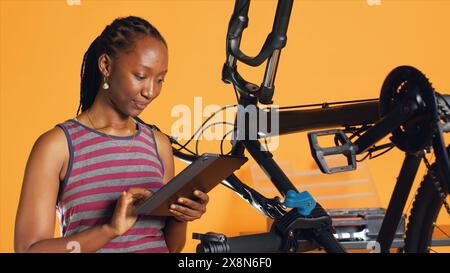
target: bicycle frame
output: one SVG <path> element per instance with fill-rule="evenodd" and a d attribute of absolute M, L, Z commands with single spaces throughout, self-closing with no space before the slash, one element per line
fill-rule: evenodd
<path fill-rule="evenodd" d="M 381 119 L 378 113 L 378 101 L 367 102 L 347 103 L 343 105 L 316 109 L 280 111 L 280 135 L 302 132 L 306 130 L 329 128 L 338 126 L 343 127 L 361 125 L 371 125 L 371 127 L 354 142 L 358 154 L 364 153 L 370 147 L 389 134 L 396 128 L 420 110 L 417 101 L 408 101 L 398 107 L 387 116 Z M 382 252 L 387 252 L 391 245 L 404 208 L 420 163 L 422 159 L 422 154 L 415 154 L 405 153 L 405 158 L 391 199 L 377 240 L 380 244 Z M 284 196 L 291 190 L 298 191 L 273 158 L 271 153 L 262 149 L 259 140 L 237 140 L 232 155 L 243 155 L 246 149 L 265 172 L 279 192 Z M 276 200 L 268 199 L 241 181 L 234 174 L 225 180 L 225 184 L 241 196 L 257 209 L 269 217 L 273 218 L 282 217 L 286 213 Z M 174 150 L 174 154 L 181 159 L 191 161 L 196 158 Z M 406 112 L 401 110 L 406 108 L 415 110 Z M 245 101 L 240 102 L 245 105 Z"/>
<path fill-rule="evenodd" d="M 284 109 L 293 108 L 289 110 L 278 110 L 279 122 L 279 135 L 289 134 L 312 130 L 341 127 L 346 128 L 361 126 L 365 128 L 363 133 L 355 137 L 351 144 L 352 151 L 356 154 L 361 154 L 366 152 L 379 141 L 393 132 L 403 124 L 409 120 L 423 114 L 428 108 L 424 110 L 424 93 L 411 94 L 400 102 L 386 115 L 380 117 L 380 100 L 372 100 L 335 103 L 327 103 L 311 109 L 298 109 L 301 107 L 284 107 Z M 278 1 L 277 10 L 273 28 L 259 54 L 253 58 L 247 56 L 239 50 L 242 33 L 247 25 L 250 0 L 236 0 L 233 15 L 230 21 L 227 38 L 227 57 L 222 74 L 223 81 L 233 84 L 239 92 L 239 104 L 245 106 L 252 105 L 257 106 L 258 101 L 263 104 L 271 104 L 274 90 L 274 81 L 281 50 L 286 45 L 286 34 L 293 0 Z M 377 239 L 382 252 L 388 252 L 391 246 L 409 194 L 424 153 L 423 149 L 415 152 L 405 151 L 405 157 Z M 258 139 L 234 139 L 231 155 L 243 156 L 246 149 L 263 170 L 282 196 L 286 196 L 289 191 L 297 192 L 296 188 L 272 157 L 272 153 L 263 150 Z M 269 217 L 277 219 L 286 215 L 285 209 L 278 198 L 269 199 L 244 183 L 239 178 L 233 174 L 226 179 L 223 184 L 233 190 L 259 211 Z M 439 167 L 445 178 L 450 176 L 450 161 L 446 153 L 445 145 L 441 134 L 449 129 L 444 126 L 438 125 L 432 141 Z M 267 60 L 267 65 L 262 87 L 246 81 L 237 73 L 237 60 L 252 66 L 258 66 Z M 183 153 L 173 147 L 174 156 L 191 163 L 197 157 Z M 433 121 L 438 122 L 437 111 L 433 110 Z M 247 122 L 244 129 L 245 137 L 249 131 Z M 431 94 L 433 101 L 435 94 Z M 444 99 L 450 101 L 448 96 Z"/>
<path fill-rule="evenodd" d="M 399 106 L 387 116 L 380 119 L 378 113 L 378 102 L 362 103 L 353 103 L 337 107 L 331 107 L 312 110 L 299 110 L 280 112 L 280 135 L 308 130 L 333 127 L 338 126 L 361 125 L 374 124 L 367 131 L 354 142 L 358 154 L 366 152 L 368 148 L 375 144 L 381 139 L 385 137 L 420 110 L 418 101 L 407 101 Z M 377 240 L 380 244 L 381 250 L 386 252 L 390 248 L 408 196 L 410 191 L 420 163 L 422 159 L 421 154 L 414 154 L 406 153 L 405 157 L 392 197 L 390 201 L 384 221 Z M 275 161 L 270 153 L 261 149 L 261 145 L 258 140 L 240 140 L 238 145 L 243 145 L 249 152 L 266 174 L 270 174 L 269 178 L 281 194 L 285 197 L 289 190 L 296 190 L 292 183 Z M 243 148 L 234 150 L 233 155 L 243 155 Z M 238 182 L 234 180 L 234 185 Z M 411 109 L 406 111 L 403 109 Z"/>

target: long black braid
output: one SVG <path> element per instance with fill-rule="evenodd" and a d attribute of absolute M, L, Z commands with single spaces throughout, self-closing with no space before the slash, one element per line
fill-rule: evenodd
<path fill-rule="evenodd" d="M 100 35 L 93 41 L 84 55 L 81 70 L 80 103 L 77 112 L 77 116 L 81 112 L 85 111 L 91 107 L 98 92 L 102 79 L 102 75 L 98 67 L 98 60 L 101 54 L 105 53 L 112 57 L 116 56 L 118 52 L 126 52 L 132 50 L 135 42 L 138 38 L 149 36 L 155 38 L 163 43 L 167 48 L 167 43 L 157 29 L 146 20 L 135 16 L 116 18 L 110 25 L 106 26 Z"/>

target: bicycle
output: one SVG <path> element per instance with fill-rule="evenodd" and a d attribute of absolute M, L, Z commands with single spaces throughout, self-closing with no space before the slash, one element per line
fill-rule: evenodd
<path fill-rule="evenodd" d="M 356 170 L 356 155 L 367 154 L 362 160 L 379 156 L 396 147 L 406 154 L 377 239 L 381 252 L 389 252 L 419 165 L 423 160 L 428 170 L 421 183 L 411 210 L 403 250 L 407 252 L 429 252 L 436 219 L 442 207 L 450 214 L 450 207 L 446 199 L 450 186 L 450 160 L 448 154 L 450 147 L 446 147 L 443 134 L 450 131 L 450 96 L 436 92 L 424 74 L 414 67 L 400 66 L 390 72 L 383 84 L 379 99 L 374 99 L 271 108 L 260 109 L 257 104 L 268 105 L 273 104 L 274 83 L 281 51 L 286 46 L 287 32 L 293 0 L 279 0 L 272 29 L 259 53 L 251 58 L 239 50 L 243 32 L 247 26 L 250 0 L 236 0 L 228 28 L 226 42 L 226 60 L 222 72 L 222 81 L 233 85 L 239 107 L 254 106 L 261 115 L 265 110 L 276 111 L 279 117 L 279 135 L 309 131 L 308 136 L 313 157 L 324 174 Z M 229 238 L 220 233 L 194 234 L 193 238 L 201 240 L 196 252 L 299 252 L 322 248 L 329 252 L 346 252 L 334 236 L 331 216 L 306 191 L 300 194 L 272 157 L 270 151 L 263 149 L 259 139 L 267 139 L 271 134 L 258 134 L 257 139 L 250 139 L 248 121 L 243 129 L 236 126 L 237 116 L 233 128 L 224 137 L 233 132 L 232 149 L 227 155 L 243 156 L 246 150 L 265 172 L 284 199 L 277 197 L 269 199 L 244 183 L 233 173 L 221 183 L 234 191 L 256 209 L 275 221 L 270 232 Z M 198 139 L 195 153 L 186 147 L 214 115 L 206 120 L 187 143 L 183 144 L 167 134 L 173 145 L 174 156 L 190 163 L 198 158 Z M 255 67 L 267 62 L 263 81 L 260 86 L 245 80 L 237 70 L 237 61 Z M 348 165 L 331 168 L 324 159 L 331 155 L 344 155 Z M 324 136 L 334 136 L 335 147 L 320 147 L 318 139 Z M 437 160 L 431 164 L 426 156 L 432 149 Z M 376 146 L 379 141 L 390 134 L 390 142 Z M 312 131 L 326 128 L 334 128 L 321 131 Z M 238 138 L 239 133 L 244 135 L 243 139 Z M 375 151 L 384 151 L 374 156 Z M 258 123 L 257 129 L 264 125 Z M 157 126 L 148 124 L 158 130 Z"/>

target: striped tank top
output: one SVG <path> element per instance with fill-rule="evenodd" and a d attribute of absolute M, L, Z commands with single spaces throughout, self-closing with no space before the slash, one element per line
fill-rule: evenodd
<path fill-rule="evenodd" d="M 60 186 L 56 209 L 60 224 L 62 237 L 66 237 L 82 231 L 94 226 L 110 222 L 116 203 L 122 192 L 132 187 L 139 187 L 148 189 L 154 192 L 160 189 L 163 185 L 164 167 L 158 155 L 155 137 L 151 128 L 141 123 L 136 121 L 137 131 L 133 136 L 116 136 L 108 135 L 85 126 L 75 119 L 71 119 L 55 126 L 61 127 L 66 136 L 69 146 L 70 159 L 66 175 Z M 168 252 L 164 236 L 162 230 L 165 225 L 165 217 L 139 216 L 136 223 L 124 234 L 115 238 L 102 247 L 98 252 Z"/>

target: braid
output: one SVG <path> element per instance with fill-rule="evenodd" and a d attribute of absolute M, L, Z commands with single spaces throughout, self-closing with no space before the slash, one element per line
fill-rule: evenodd
<path fill-rule="evenodd" d="M 160 41 L 167 47 L 167 43 L 157 29 L 146 20 L 135 16 L 127 16 L 129 17 L 115 19 L 110 25 L 106 26 L 100 35 L 93 41 L 84 55 L 80 75 L 81 79 L 80 90 L 80 103 L 77 111 L 77 115 L 91 107 L 98 92 L 102 79 L 102 75 L 98 67 L 98 59 L 101 54 L 105 53 L 112 57 L 116 56 L 118 52 L 129 52 L 133 50 L 136 40 L 148 36 L 152 37 Z"/>

